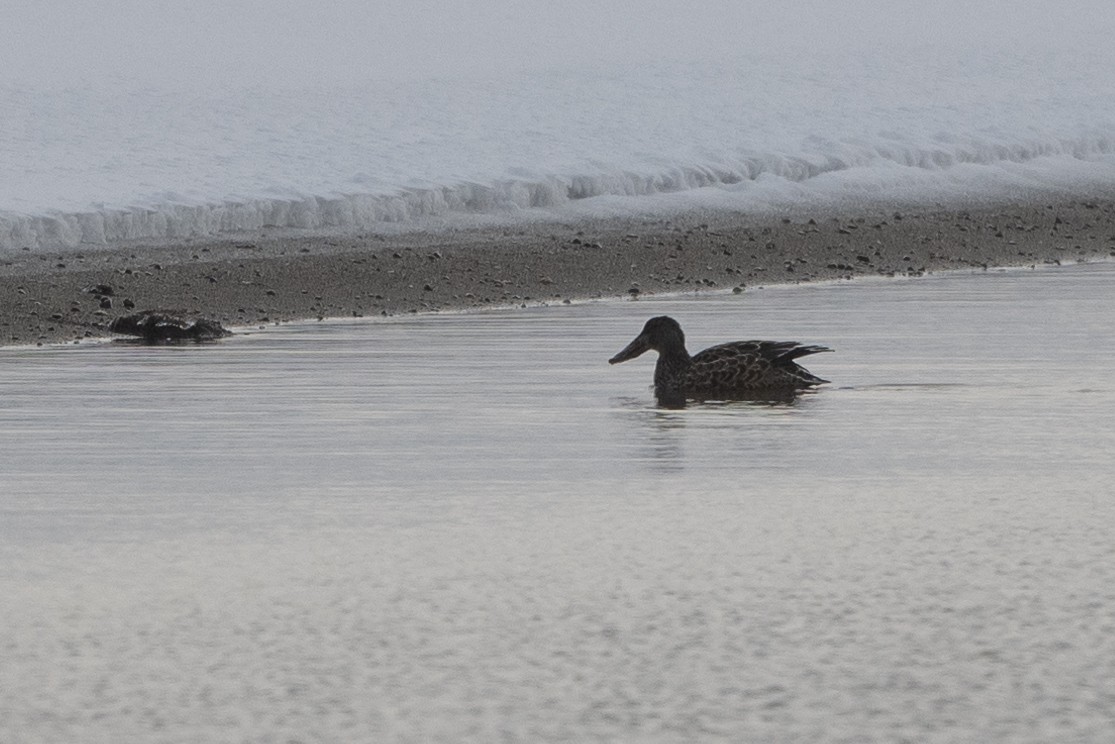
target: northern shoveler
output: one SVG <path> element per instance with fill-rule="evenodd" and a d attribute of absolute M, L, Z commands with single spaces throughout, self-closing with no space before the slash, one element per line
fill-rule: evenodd
<path fill-rule="evenodd" d="M 144 311 L 115 318 L 108 327 L 110 332 L 138 337 L 146 344 L 159 344 L 189 341 L 209 341 L 233 335 L 217 321 L 201 318 L 191 320 L 181 316 L 161 311 Z"/>
<path fill-rule="evenodd" d="M 754 399 L 779 399 L 789 397 L 800 390 L 828 382 L 812 374 L 793 360 L 815 353 L 833 351 L 828 347 L 787 342 L 753 340 L 732 342 L 713 346 L 692 356 L 686 351 L 684 335 L 678 322 L 666 315 L 649 319 L 641 332 L 629 345 L 609 360 L 610 365 L 625 362 L 653 349 L 659 353 L 654 375 L 655 394 L 660 406 L 683 407 L 687 399 L 747 398 Z"/>

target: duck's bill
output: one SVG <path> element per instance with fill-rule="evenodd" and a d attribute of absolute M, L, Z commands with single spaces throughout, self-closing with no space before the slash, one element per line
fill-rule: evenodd
<path fill-rule="evenodd" d="M 609 364 L 615 364 L 627 361 L 637 357 L 649 350 L 650 347 L 648 341 L 644 336 L 641 335 L 635 339 L 626 347 L 609 360 Z"/>

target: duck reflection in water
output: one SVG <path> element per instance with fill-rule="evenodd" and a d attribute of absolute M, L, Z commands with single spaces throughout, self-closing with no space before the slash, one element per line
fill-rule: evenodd
<path fill-rule="evenodd" d="M 608 362 L 615 364 L 633 359 L 650 350 L 657 351 L 659 355 L 654 374 L 655 395 L 660 406 L 667 408 L 683 408 L 688 400 L 741 400 L 789 402 L 800 392 L 827 382 L 804 369 L 794 360 L 815 353 L 832 351 L 829 347 L 788 342 L 751 340 L 725 343 L 711 347 L 691 356 L 686 349 L 683 331 L 677 321 L 667 316 L 650 318 L 636 338 Z"/>

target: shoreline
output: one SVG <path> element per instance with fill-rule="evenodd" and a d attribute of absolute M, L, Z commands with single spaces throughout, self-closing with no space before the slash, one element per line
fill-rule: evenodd
<path fill-rule="evenodd" d="M 575 223 L 539 222 L 507 226 L 363 236 L 268 236 L 183 240 L 178 245 L 78 249 L 47 253 L 22 252 L 0 256 L 0 346 L 57 344 L 114 336 L 106 329 L 113 318 L 142 310 L 171 310 L 189 318 L 206 317 L 229 327 L 249 327 L 304 320 L 542 305 L 611 297 L 739 288 L 877 276 L 908 276 L 943 271 L 1095 260 L 1115 255 L 1115 202 L 1074 199 L 958 209 L 871 208 L 774 216 L 698 211 L 660 217 L 587 220 Z M 88 291 L 99 284 L 111 288 L 111 295 Z"/>

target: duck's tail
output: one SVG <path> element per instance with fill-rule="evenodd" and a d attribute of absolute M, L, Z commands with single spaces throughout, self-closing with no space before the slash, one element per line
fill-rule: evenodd
<path fill-rule="evenodd" d="M 831 348 L 819 345 L 796 345 L 784 351 L 777 357 L 778 361 L 791 362 L 796 359 L 813 354 L 825 352 L 833 352 Z"/>
<path fill-rule="evenodd" d="M 790 368 L 800 384 L 807 386 L 818 385 L 830 382 L 829 381 L 814 375 L 794 361 L 799 358 L 818 353 L 834 351 L 830 347 L 819 345 L 799 345 L 794 342 L 793 346 L 788 346 L 776 357 L 776 364 Z"/>

